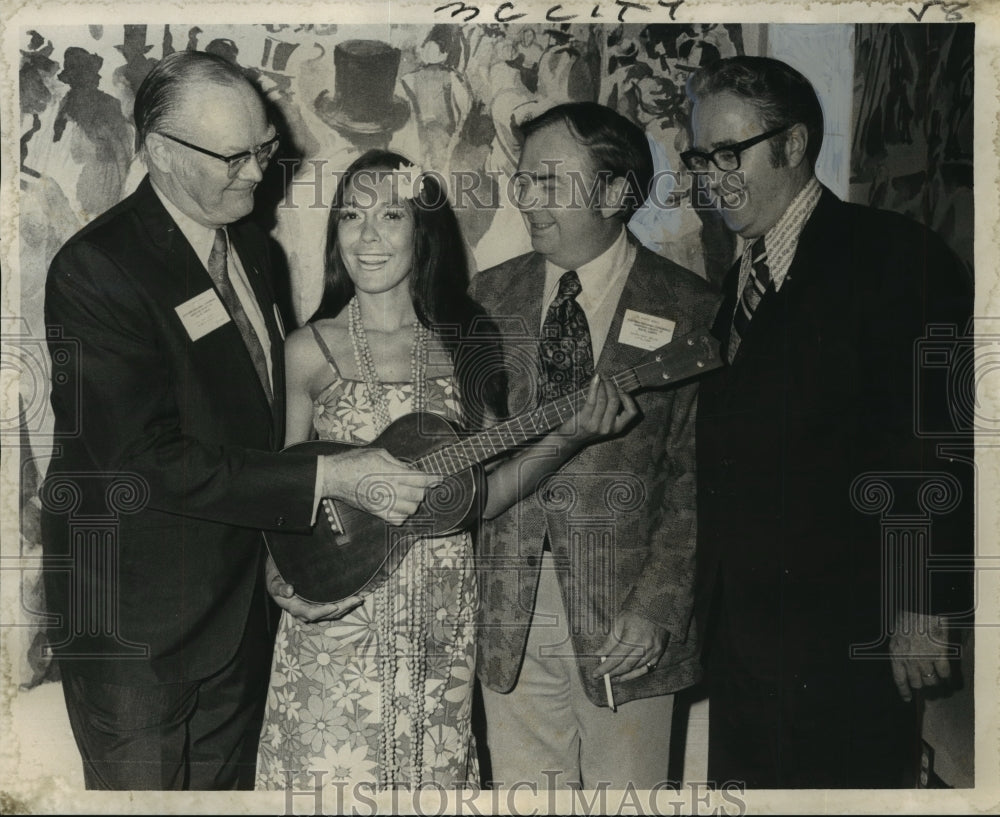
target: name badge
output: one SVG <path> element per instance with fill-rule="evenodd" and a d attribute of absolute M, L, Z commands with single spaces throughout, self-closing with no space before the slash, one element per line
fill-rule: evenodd
<path fill-rule="evenodd" d="M 623 344 L 633 346 L 648 351 L 654 350 L 668 343 L 672 340 L 675 322 L 668 319 L 627 309 L 625 313 L 618 341 Z"/>
<path fill-rule="evenodd" d="M 214 289 L 209 289 L 174 308 L 192 341 L 196 341 L 217 328 L 231 321 L 229 314 Z"/>

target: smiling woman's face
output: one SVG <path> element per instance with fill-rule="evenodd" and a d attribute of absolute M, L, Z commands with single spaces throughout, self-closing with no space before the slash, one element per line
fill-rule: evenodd
<path fill-rule="evenodd" d="M 393 190 L 392 179 L 387 177 L 374 183 L 369 175 L 361 190 L 356 190 L 352 182 L 347 186 L 337 228 L 338 244 L 341 258 L 355 287 L 361 291 L 374 294 L 390 291 L 401 285 L 405 286 L 411 272 L 413 260 L 414 221 L 409 207 L 398 199 Z"/>

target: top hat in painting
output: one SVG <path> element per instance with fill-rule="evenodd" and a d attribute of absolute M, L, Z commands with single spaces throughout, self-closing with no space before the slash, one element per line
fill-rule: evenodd
<path fill-rule="evenodd" d="M 293 52 L 298 48 L 300 44 L 283 41 L 268 35 L 265 39 L 261 61 L 261 68 L 263 72 L 284 74 L 288 69 L 288 63 Z"/>
<path fill-rule="evenodd" d="M 155 47 L 146 44 L 147 30 L 147 25 L 134 25 L 124 24 L 123 43 L 114 47 L 124 55 L 127 60 L 132 60 L 143 56 Z"/>
<path fill-rule="evenodd" d="M 330 100 L 326 90 L 320 93 L 314 103 L 316 113 L 326 124 L 346 135 L 376 135 L 394 132 L 403 126 L 409 118 L 409 104 L 405 99 L 394 94 L 400 59 L 400 50 L 380 41 L 370 40 L 350 40 L 336 45 L 334 51 L 334 95 Z"/>

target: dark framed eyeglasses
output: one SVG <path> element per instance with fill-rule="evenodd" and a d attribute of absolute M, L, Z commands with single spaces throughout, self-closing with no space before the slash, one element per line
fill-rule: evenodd
<path fill-rule="evenodd" d="M 166 138 L 188 148 L 226 163 L 229 177 L 234 179 L 253 156 L 262 169 L 266 167 L 279 146 L 279 136 L 277 135 L 262 144 L 229 156 L 225 156 L 214 152 L 166 133 L 160 133 Z"/>
<path fill-rule="evenodd" d="M 751 147 L 790 129 L 793 125 L 784 125 L 743 141 L 728 145 L 723 145 L 708 153 L 695 150 L 688 150 L 681 153 L 680 157 L 685 166 L 692 172 L 706 172 L 709 168 L 709 162 L 713 164 L 721 171 L 734 171 L 739 169 L 741 164 L 741 153 Z"/>

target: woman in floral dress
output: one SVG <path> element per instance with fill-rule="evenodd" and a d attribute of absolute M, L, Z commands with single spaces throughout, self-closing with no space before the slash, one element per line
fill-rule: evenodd
<path fill-rule="evenodd" d="M 475 618 L 478 596 L 470 535 L 465 532 L 416 542 L 387 581 L 353 598 L 318 606 L 297 598 L 269 563 L 268 587 L 283 608 L 258 754 L 258 788 L 313 789 L 319 772 L 324 787 L 365 784 L 378 788 L 432 784 L 451 788 L 479 780 L 470 720 L 475 661 Z M 495 359 L 495 328 L 466 294 L 468 279 L 463 245 L 455 216 L 434 176 L 422 176 L 402 155 L 372 150 L 353 163 L 338 183 L 328 225 L 324 297 L 312 321 L 286 339 L 287 444 L 315 437 L 366 445 L 396 418 L 418 411 L 432 412 L 475 428 L 505 414 L 505 379 L 499 367 L 484 366 Z M 524 459 L 524 451 L 498 466 L 490 474 L 484 512 L 491 516 L 503 510 L 592 438 L 614 432 L 630 419 L 635 406 L 606 382 L 594 380 L 587 403 L 576 417 L 543 439 L 551 456 Z"/>

